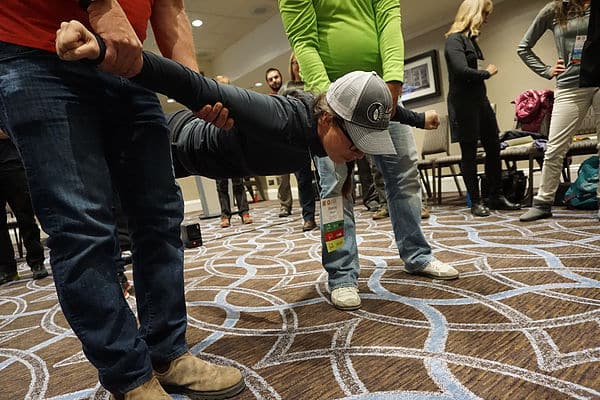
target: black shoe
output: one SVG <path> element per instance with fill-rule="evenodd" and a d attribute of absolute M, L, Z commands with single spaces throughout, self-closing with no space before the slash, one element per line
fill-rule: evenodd
<path fill-rule="evenodd" d="M 490 210 L 482 203 L 477 203 L 471 207 L 471 212 L 474 216 L 481 217 L 485 217 L 490 215 Z"/>
<path fill-rule="evenodd" d="M 517 210 L 521 209 L 521 205 L 518 203 L 513 203 L 508 200 L 504 195 L 500 195 L 489 199 L 488 204 L 488 208 L 496 210 Z"/>
<path fill-rule="evenodd" d="M 43 263 L 38 264 L 34 265 L 31 268 L 32 272 L 32 276 L 34 280 L 42 279 L 43 278 L 47 277 L 49 274 Z"/>
<path fill-rule="evenodd" d="M 0 285 L 17 280 L 20 278 L 20 277 L 17 271 L 13 271 L 15 272 L 0 272 Z"/>

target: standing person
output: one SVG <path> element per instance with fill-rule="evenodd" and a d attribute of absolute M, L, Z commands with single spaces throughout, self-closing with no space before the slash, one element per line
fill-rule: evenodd
<path fill-rule="evenodd" d="M 221 219 L 220 224 L 221 228 L 226 228 L 231 226 L 231 204 L 229 196 L 229 180 L 231 180 L 233 192 L 235 198 L 235 202 L 238 208 L 238 212 L 243 224 L 250 224 L 253 222 L 249 213 L 249 207 L 244 188 L 243 177 L 230 178 L 216 179 L 217 189 L 221 211 Z M 231 83 L 230 79 L 226 76 L 220 75 L 216 75 L 215 80 L 220 83 L 227 84 Z"/>
<path fill-rule="evenodd" d="M 292 211 L 292 204 L 293 202 L 290 183 L 290 174 L 277 176 L 277 179 L 279 183 L 278 190 L 278 198 L 280 205 L 279 217 L 286 217 L 290 215 Z M 271 67 L 266 70 L 265 75 L 265 79 L 270 89 L 269 94 L 274 95 L 278 93 L 283 84 L 283 78 L 281 73 L 277 68 Z"/>
<path fill-rule="evenodd" d="M 216 179 L 219 201 L 221 209 L 221 217 L 220 224 L 221 228 L 226 228 L 231 226 L 231 206 L 229 194 L 229 182 L 231 179 L 233 192 L 235 198 L 235 202 L 238 208 L 238 214 L 240 217 L 243 224 L 250 224 L 253 222 L 249 212 L 249 207 L 243 182 L 243 178 L 224 178 Z"/>
<path fill-rule="evenodd" d="M 190 354 L 185 337 L 187 322 L 183 275 L 183 246 L 180 238 L 183 204 L 180 190 L 174 179 L 168 128 L 157 95 L 106 71 L 129 76 L 142 66 L 142 44 L 150 16 L 157 43 L 162 53 L 197 70 L 190 25 L 181 0 L 144 0 L 120 3 L 115 0 L 83 0 L 40 3 L 32 0 L 4 0 L 0 9 L 0 124 L 18 148 L 27 174 L 34 209 L 48 238 L 54 280 L 60 304 L 67 321 L 81 342 L 85 355 L 98 371 L 100 383 L 118 399 L 171 399 L 161 385 L 173 392 L 204 398 L 233 396 L 244 388 L 243 376 L 237 369 L 209 364 Z M 92 63 L 60 61 L 55 52 L 56 30 L 64 20 L 80 19 L 106 39 L 105 58 L 98 68 Z M 122 294 L 116 273 L 117 243 L 112 196 L 112 184 L 117 188 L 131 235 L 139 325 Z"/>
<path fill-rule="evenodd" d="M 595 114 L 597 127 L 600 121 L 600 91 L 598 86 L 580 87 L 581 56 L 588 29 L 590 6 L 590 0 L 572 0 L 566 3 L 559 0 L 547 3 L 538 14 L 529 28 L 518 47 L 518 54 L 528 67 L 539 75 L 548 79 L 557 78 L 547 146 L 544 156 L 540 186 L 530 209 L 519 218 L 524 222 L 552 217 L 551 209 L 559 182 L 564 159 L 574 135 L 591 105 Z M 558 58 L 554 65 L 547 65 L 531 50 L 547 29 L 553 33 L 557 49 Z M 600 197 L 600 186 L 597 193 Z"/>
<path fill-rule="evenodd" d="M 490 209 L 513 210 L 519 209 L 520 205 L 512 203 L 502 194 L 500 150 L 497 121 L 486 94 L 486 87 L 484 81 L 498 73 L 495 65 L 489 64 L 484 70 L 478 69 L 478 60 L 484 59 L 477 42 L 481 27 L 486 21 L 493 8 L 492 0 L 464 0 L 459 7 L 453 23 L 446 34 L 445 57 L 448 66 L 449 82 L 449 90 L 447 99 L 449 120 L 452 138 L 460 143 L 461 151 L 461 169 L 467 190 L 472 202 L 471 212 L 474 216 L 483 217 L 490 215 Z M 481 197 L 477 172 L 477 153 L 478 141 L 481 141 L 486 153 L 485 160 L 485 173 L 489 183 L 489 199 L 486 207 Z"/>
<path fill-rule="evenodd" d="M 26 250 L 26 261 L 32 272 L 33 280 L 41 279 L 49 275 L 44 265 L 44 249 L 40 239 L 40 233 L 32 207 L 24 169 L 17 150 L 6 134 L 0 129 L 0 285 L 15 280 L 19 279 L 13 245 L 10 238 L 5 209 L 7 202 L 16 218 L 20 234 L 23 239 L 23 243 Z"/>
<path fill-rule="evenodd" d="M 315 220 L 315 190 L 313 184 L 313 178 L 315 175 L 312 170 L 312 164 L 310 155 L 301 169 L 295 172 L 296 179 L 298 184 L 298 192 L 300 205 L 301 205 L 303 221 L 303 231 L 310 231 L 317 227 Z M 289 67 L 290 81 L 286 82 L 280 89 L 278 93 L 284 95 L 291 90 L 298 89 L 302 90 L 305 87 L 300 74 L 298 63 L 294 53 L 290 54 L 290 63 Z"/>
<path fill-rule="evenodd" d="M 399 0 L 317 0 L 300 2 L 289 0 L 279 0 L 279 7 L 286 32 L 298 60 L 307 89 L 315 91 L 326 91 L 331 82 L 350 70 L 356 69 L 377 71 L 384 79 L 392 96 L 393 114 L 402 89 L 404 52 L 401 28 Z M 385 180 L 389 209 L 397 246 L 407 272 L 440 279 L 458 279 L 458 271 L 434 258 L 420 226 L 421 197 L 416 165 L 417 155 L 415 142 L 410 128 L 397 122 L 390 122 L 389 129 L 396 155 L 376 155 L 375 161 Z M 362 305 L 358 291 L 359 258 L 356 241 L 352 197 L 349 189 L 343 188 L 350 175 L 346 164 L 333 162 L 329 158 L 316 158 L 315 163 L 319 172 L 322 198 L 343 196 L 344 210 L 344 243 L 342 248 L 330 252 L 323 246 L 322 262 L 329 275 L 329 285 L 333 306 L 345 310 L 357 309 Z"/>

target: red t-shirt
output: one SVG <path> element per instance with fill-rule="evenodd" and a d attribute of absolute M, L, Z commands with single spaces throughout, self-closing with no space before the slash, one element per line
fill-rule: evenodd
<path fill-rule="evenodd" d="M 85 24 L 89 28 L 88 16 L 78 5 L 77 0 L 44 1 L 32 0 L 0 0 L 2 4 L 0 8 L 0 41 L 46 50 L 55 53 L 55 45 L 56 31 L 60 26 L 61 22 L 76 19 Z M 151 12 L 153 0 L 121 0 L 120 3 L 134 29 L 141 41 L 145 40 L 147 27 Z"/>

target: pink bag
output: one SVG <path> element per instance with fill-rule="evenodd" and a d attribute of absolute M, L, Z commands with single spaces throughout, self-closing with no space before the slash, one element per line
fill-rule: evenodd
<path fill-rule="evenodd" d="M 517 120 L 521 125 L 521 129 L 530 132 L 539 132 L 541 124 L 544 118 L 552 109 L 554 99 L 552 90 L 526 90 L 517 97 L 515 101 L 515 111 Z"/>

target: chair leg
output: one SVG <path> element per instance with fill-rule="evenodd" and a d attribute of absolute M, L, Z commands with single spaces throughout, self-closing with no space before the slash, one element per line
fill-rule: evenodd
<path fill-rule="evenodd" d="M 440 166 L 438 166 L 437 173 L 437 189 L 438 199 L 437 204 L 440 205 L 441 205 L 442 201 L 442 167 Z"/>
<path fill-rule="evenodd" d="M 455 167 L 456 166 L 452 165 L 450 167 L 453 177 L 457 190 L 459 194 L 459 198 L 463 196 L 462 192 L 457 176 L 458 175 L 456 172 Z"/>
<path fill-rule="evenodd" d="M 530 155 L 528 162 L 529 163 L 528 168 L 529 169 L 528 176 L 528 185 L 526 198 L 526 202 L 525 203 L 529 206 L 533 205 L 532 204 L 533 198 L 533 166 L 534 158 Z"/>
<path fill-rule="evenodd" d="M 20 233 L 20 231 L 17 235 L 17 246 L 20 259 L 21 258 L 23 258 L 23 239 Z"/>
<path fill-rule="evenodd" d="M 437 180 L 436 167 L 437 166 L 433 165 L 432 170 L 432 198 L 433 204 L 437 204 Z"/>
<path fill-rule="evenodd" d="M 422 183 L 425 188 L 427 195 L 428 198 L 431 198 L 432 196 L 431 186 L 429 181 L 429 177 L 426 169 L 424 172 L 423 170 L 419 169 L 419 173 L 420 177 Z"/>

